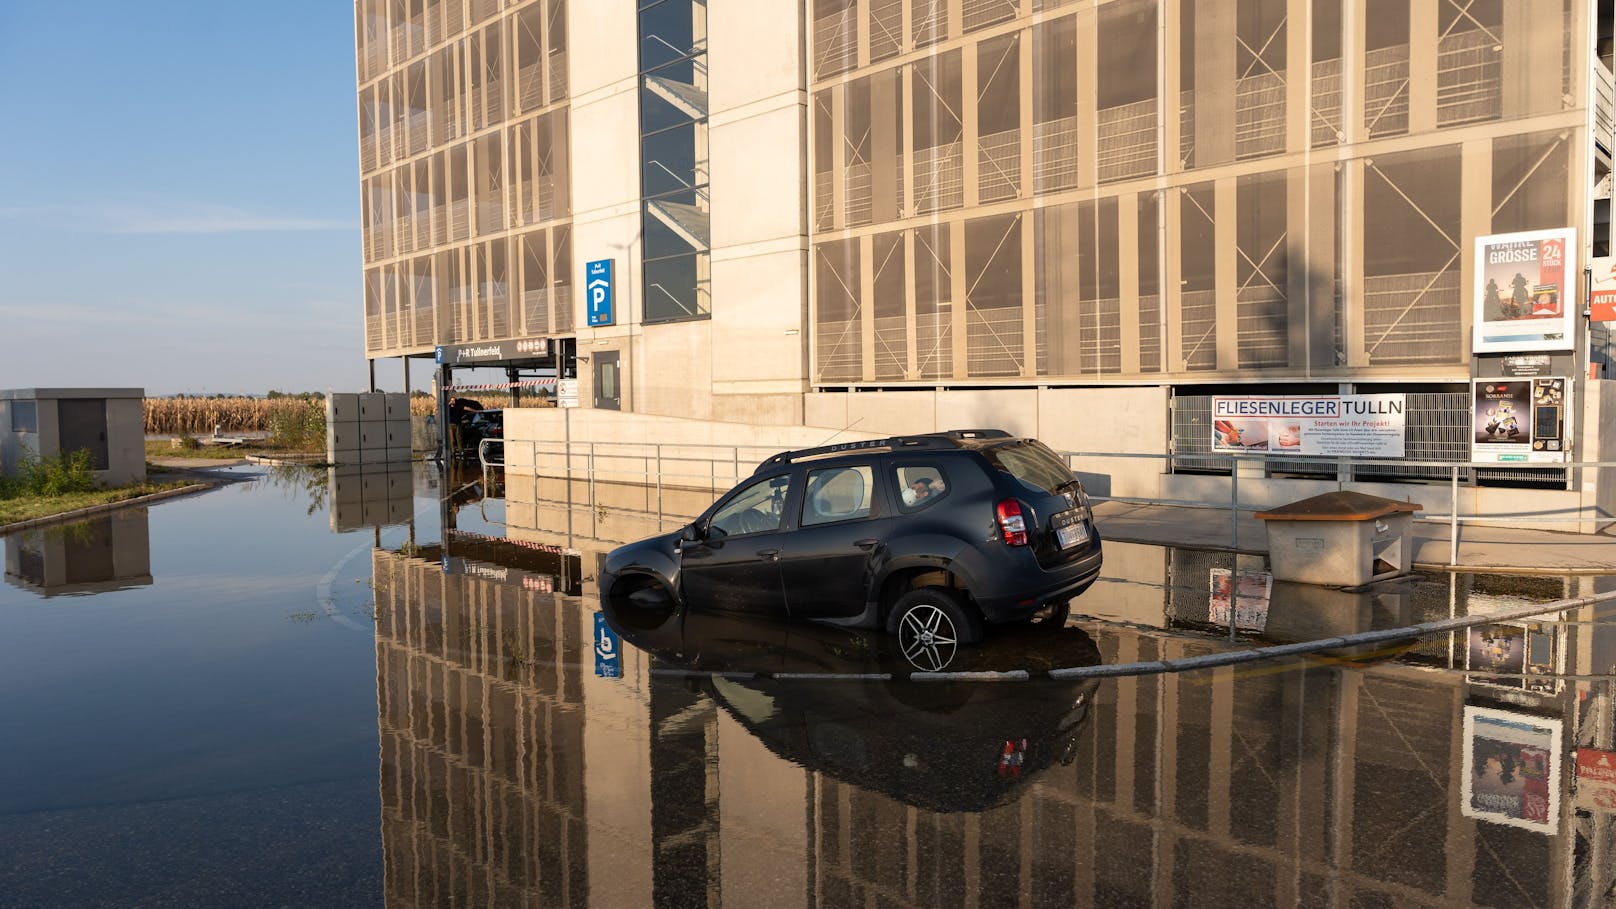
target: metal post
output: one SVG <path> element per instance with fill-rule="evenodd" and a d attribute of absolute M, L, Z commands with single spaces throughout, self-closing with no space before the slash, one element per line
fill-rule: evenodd
<path fill-rule="evenodd" d="M 740 480 L 738 463 L 739 461 L 739 446 L 735 446 L 732 451 L 732 481 L 737 484 Z"/>
<path fill-rule="evenodd" d="M 599 540 L 598 523 L 599 506 L 595 475 L 595 444 L 592 440 L 588 445 L 588 458 L 587 467 L 589 479 L 589 494 L 591 514 L 591 538 Z"/>
<path fill-rule="evenodd" d="M 1450 567 L 1457 566 L 1458 544 L 1458 526 L 1457 503 L 1459 466 L 1455 464 L 1451 466 L 1450 483 Z"/>
<path fill-rule="evenodd" d="M 662 461 L 661 444 L 655 444 L 655 476 L 658 525 L 660 531 L 663 527 L 662 470 Z"/>
<path fill-rule="evenodd" d="M 1232 458 L 1231 463 L 1231 511 L 1232 549 L 1238 551 L 1239 547 L 1238 526 L 1238 479 L 1240 462 L 1238 458 Z"/>

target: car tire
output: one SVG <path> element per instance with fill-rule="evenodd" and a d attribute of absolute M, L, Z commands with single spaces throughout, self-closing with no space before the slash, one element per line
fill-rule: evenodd
<path fill-rule="evenodd" d="M 959 647 L 979 642 L 982 637 L 982 624 L 974 609 L 963 601 L 959 594 L 942 587 L 926 587 L 907 592 L 894 603 L 887 622 L 887 629 L 897 640 L 899 654 L 920 671 L 944 671 L 956 661 Z"/>

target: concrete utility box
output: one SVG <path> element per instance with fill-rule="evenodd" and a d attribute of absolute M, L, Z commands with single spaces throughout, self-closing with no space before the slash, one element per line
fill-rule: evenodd
<path fill-rule="evenodd" d="M 15 476 L 24 453 L 51 459 L 63 453 L 83 449 L 90 452 L 91 464 L 97 480 L 107 486 L 120 486 L 145 480 L 144 390 L 140 388 L 29 388 L 0 390 L 0 475 Z"/>
<path fill-rule="evenodd" d="M 1412 556 L 1411 534 L 1413 513 L 1423 506 L 1350 491 L 1340 491 L 1320 495 L 1256 514 L 1257 518 L 1266 522 L 1271 570 L 1276 581 L 1291 581 L 1328 586 L 1353 587 L 1410 572 Z"/>

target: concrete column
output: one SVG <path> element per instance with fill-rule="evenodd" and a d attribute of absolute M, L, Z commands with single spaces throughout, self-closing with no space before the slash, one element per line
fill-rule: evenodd
<path fill-rule="evenodd" d="M 1309 270 L 1319 268 L 1309 257 L 1309 206 L 1311 201 L 1306 167 L 1295 167 L 1286 171 L 1287 228 L 1284 242 L 1287 267 L 1287 282 L 1286 286 L 1288 339 L 1287 365 L 1293 368 L 1307 366 L 1311 342 L 1309 296 L 1310 289 Z"/>
<path fill-rule="evenodd" d="M 864 234 L 858 238 L 858 253 L 861 266 L 859 272 L 859 300 L 858 315 L 861 325 L 860 332 L 861 344 L 860 355 L 862 379 L 867 382 L 875 381 L 875 293 L 874 289 L 876 264 L 873 249 L 873 234 Z"/>
<path fill-rule="evenodd" d="M 1419 134 L 1437 129 L 1437 70 L 1438 66 L 1439 0 L 1409 0 L 1410 27 L 1409 92 L 1409 134 Z"/>
<path fill-rule="evenodd" d="M 1140 372 L 1140 349 L 1139 274 L 1138 246 L 1135 240 L 1138 235 L 1138 194 L 1130 193 L 1117 197 L 1117 223 L 1120 289 L 1119 296 L 1121 364 L 1121 374 L 1132 375 Z"/>
<path fill-rule="evenodd" d="M 1198 167 L 1233 162 L 1235 153 L 1235 94 L 1237 74 L 1237 51 L 1236 5 L 1232 3 L 1197 4 L 1195 30 L 1195 162 Z"/>
<path fill-rule="evenodd" d="M 1311 89 L 1312 81 L 1310 28 L 1311 17 L 1311 0 L 1288 0 L 1285 26 L 1286 53 L 1285 74 L 1286 92 L 1285 145 L 1288 153 L 1299 153 L 1310 147 L 1313 122 L 1311 103 Z"/>
<path fill-rule="evenodd" d="M 1182 334 L 1182 212 L 1184 192 L 1182 188 L 1172 188 L 1164 192 L 1161 199 L 1160 215 L 1163 225 L 1163 257 L 1165 281 L 1161 289 L 1161 299 L 1165 322 L 1162 343 L 1162 366 L 1164 372 L 1183 372 L 1185 368 Z"/>
<path fill-rule="evenodd" d="M 905 230 L 903 236 L 903 267 L 905 304 L 904 308 L 905 320 L 905 378 L 917 378 L 918 368 L 917 315 L 917 298 L 915 273 L 916 253 L 916 239 L 914 230 Z"/>
<path fill-rule="evenodd" d="M 1306 170 L 1303 190 L 1306 194 L 1304 232 L 1299 239 L 1294 233 L 1289 238 L 1292 268 L 1292 287 L 1294 291 L 1297 264 L 1306 264 L 1304 302 L 1306 314 L 1308 349 L 1305 361 L 1292 360 L 1292 366 L 1304 363 L 1310 372 L 1337 367 L 1333 329 L 1336 314 L 1334 275 L 1336 253 L 1336 239 L 1340 217 L 1335 205 L 1337 173 L 1333 167 L 1323 164 Z M 1301 251 L 1299 259 L 1295 252 L 1299 247 Z"/>
<path fill-rule="evenodd" d="M 1346 144 L 1361 141 L 1364 135 L 1364 104 L 1365 56 L 1367 21 L 1366 0 L 1344 0 L 1343 19 L 1344 27 L 1342 51 L 1342 130 Z"/>
<path fill-rule="evenodd" d="M 871 175 L 873 220 L 879 222 L 895 220 L 903 216 L 899 203 L 903 196 L 902 175 L 896 165 L 901 164 L 907 169 L 904 156 L 900 150 L 897 118 L 891 114 L 904 111 L 899 94 L 904 83 L 892 69 L 870 76 L 871 106 Z"/>
<path fill-rule="evenodd" d="M 1038 376 L 1037 348 L 1036 275 L 1036 252 L 1034 232 L 1034 219 L 1031 212 L 1024 212 L 1020 217 L 1020 227 L 1022 346 L 1021 374 L 1025 377 Z M 1023 162 L 1026 160 L 1026 149 L 1030 143 L 1023 142 Z M 1023 187 L 1030 170 L 1023 169 Z M 1024 54 L 1023 59 L 1031 55 Z"/>
<path fill-rule="evenodd" d="M 1364 158 L 1344 161 L 1341 171 L 1341 210 L 1338 214 L 1338 228 L 1341 232 L 1341 293 L 1343 313 L 1342 340 L 1349 368 L 1367 366 L 1364 326 L 1364 289 L 1363 218 L 1365 167 Z M 1361 125 L 1361 108 L 1358 119 L 1347 122 Z"/>
<path fill-rule="evenodd" d="M 1561 107 L 1561 67 L 1553 64 L 1561 59 L 1563 28 L 1551 28 L 1546 24 L 1561 21 L 1565 16 L 1561 0 L 1511 0 L 1503 4 L 1502 82 L 1503 86 L 1502 111 L 1504 119 L 1559 111 Z M 1581 42 L 1573 41 L 1573 69 L 1588 67 L 1587 56 L 1577 57 L 1574 52 Z"/>
<path fill-rule="evenodd" d="M 1092 189 L 1098 182 L 1098 113 L 1097 80 L 1098 29 L 1097 14 L 1091 10 L 1085 10 L 1076 17 L 1076 149 L 1078 169 L 1078 187 Z"/>
<path fill-rule="evenodd" d="M 1238 315 L 1237 292 L 1238 238 L 1236 212 L 1237 186 L 1235 177 L 1227 177 L 1215 181 L 1214 209 L 1216 320 L 1216 360 L 1219 371 L 1232 371 L 1238 369 Z"/>
<path fill-rule="evenodd" d="M 854 26 L 856 30 L 856 64 L 859 69 L 870 65 L 870 45 L 871 19 L 870 0 L 855 0 L 854 17 Z"/>
<path fill-rule="evenodd" d="M 831 106 L 831 129 L 834 140 L 832 144 L 832 225 L 834 230 L 846 229 L 846 105 L 845 98 L 846 84 L 833 86 L 829 91 Z"/>
<path fill-rule="evenodd" d="M 1160 151 L 1164 165 L 1160 173 L 1173 174 L 1183 171 L 1179 149 L 1181 144 L 1181 69 L 1180 48 L 1182 28 L 1181 19 L 1183 0 L 1160 0 L 1157 58 L 1161 61 L 1158 74 L 1159 119 L 1162 125 L 1162 146 Z M 1163 363 L 1165 369 L 1168 361 L 1164 358 Z"/>
<path fill-rule="evenodd" d="M 951 331 L 952 375 L 957 378 L 967 377 L 967 291 L 968 287 L 964 225 L 963 221 L 954 221 L 949 231 L 950 249 L 950 261 L 951 305 L 950 309 Z"/>
<path fill-rule="evenodd" d="M 903 113 L 900 119 L 901 132 L 899 153 L 902 157 L 902 168 L 900 192 L 901 198 L 901 217 L 909 217 L 916 211 L 914 161 L 914 115 L 910 106 L 914 97 L 914 71 L 912 65 L 903 65 L 901 69 L 899 108 Z M 909 4 L 904 4 L 905 47 L 910 46 L 909 30 L 911 21 Z"/>
<path fill-rule="evenodd" d="M 1018 198 L 1025 199 L 1032 197 L 1034 185 L 1034 141 L 1035 131 L 1033 101 L 1034 74 L 1032 29 L 1028 28 L 1019 33 L 1016 49 L 1018 56 L 1020 93 L 1019 91 L 1020 173 Z M 1027 296 L 1029 302 L 1033 297 Z"/>
<path fill-rule="evenodd" d="M 979 148 L 978 103 L 980 92 L 978 80 L 978 46 L 973 44 L 968 44 L 961 49 L 962 122 L 963 136 L 961 146 L 963 182 L 963 203 L 966 210 L 975 207 L 979 199 Z"/>
<path fill-rule="evenodd" d="M 1472 352 L 1474 317 L 1474 301 L 1470 298 L 1475 282 L 1477 265 L 1473 251 L 1475 238 L 1493 233 L 1491 222 L 1493 210 L 1492 140 L 1484 138 L 1465 142 L 1461 149 L 1461 176 L 1460 245 L 1460 280 L 1461 302 L 1460 311 L 1462 347 L 1467 361 Z"/>

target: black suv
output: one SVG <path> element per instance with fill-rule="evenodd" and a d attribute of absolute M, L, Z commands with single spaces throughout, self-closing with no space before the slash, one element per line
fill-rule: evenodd
<path fill-rule="evenodd" d="M 946 665 L 956 645 L 979 641 L 985 622 L 1006 623 L 1034 617 L 1047 607 L 1064 618 L 1066 601 L 1087 589 L 1099 575 L 1103 556 L 1086 493 L 1062 459 L 1040 442 L 994 430 L 963 430 L 782 452 L 762 462 L 754 473 L 680 531 L 620 547 L 607 555 L 598 580 L 603 600 L 803 618 L 896 633 L 904 655 Z"/>

